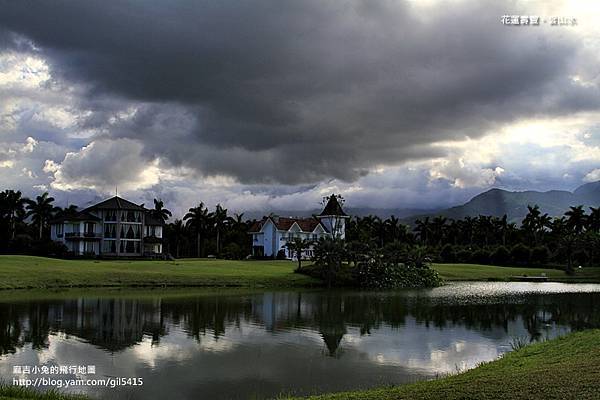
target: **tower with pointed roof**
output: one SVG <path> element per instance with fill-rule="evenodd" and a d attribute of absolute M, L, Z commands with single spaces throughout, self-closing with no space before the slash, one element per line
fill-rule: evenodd
<path fill-rule="evenodd" d="M 332 194 L 326 198 L 327 200 L 326 204 L 322 212 L 317 217 L 319 220 L 331 234 L 333 238 L 340 239 L 345 239 L 345 228 L 346 220 L 350 218 L 343 210 L 340 201 L 344 199 L 339 195 Z"/>

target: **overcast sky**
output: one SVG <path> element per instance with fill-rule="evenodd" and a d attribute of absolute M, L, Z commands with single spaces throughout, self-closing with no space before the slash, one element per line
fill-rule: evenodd
<path fill-rule="evenodd" d="M 491 187 L 519 190 L 573 189 L 583 183 L 600 179 L 600 6 L 597 2 L 495 1 L 275 0 L 271 1 L 133 0 L 105 1 L 0 1 L 0 188 L 16 188 L 31 196 L 47 190 L 60 201 L 85 205 L 114 193 L 117 185 L 122 196 L 148 204 L 159 196 L 178 214 L 202 200 L 211 207 L 220 202 L 231 210 L 310 209 L 318 207 L 322 195 L 341 192 L 350 207 L 429 208 L 455 205 Z M 540 26 L 504 26 L 500 18 L 504 15 L 540 15 Z M 550 26 L 551 16 L 576 17 L 576 26 Z"/>

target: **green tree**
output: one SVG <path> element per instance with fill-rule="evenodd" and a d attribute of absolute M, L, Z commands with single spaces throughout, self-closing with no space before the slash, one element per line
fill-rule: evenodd
<path fill-rule="evenodd" d="M 302 265 L 302 254 L 305 250 L 309 249 L 312 244 L 312 242 L 308 240 L 299 238 L 294 236 L 293 240 L 286 243 L 286 248 L 294 253 L 296 257 L 298 262 L 298 266 L 297 271 L 301 271 Z"/>
<path fill-rule="evenodd" d="M 567 225 L 574 233 L 578 235 L 582 233 L 586 225 L 586 218 L 585 211 L 582 205 L 577 206 L 571 206 L 569 211 L 564 214 L 567 218 Z"/>
<path fill-rule="evenodd" d="M 221 238 L 223 230 L 229 225 L 231 220 L 227 214 L 227 209 L 225 209 L 218 203 L 212 216 L 214 227 L 216 234 L 216 240 L 217 254 L 220 254 L 221 248 Z"/>
<path fill-rule="evenodd" d="M 182 220 L 178 219 L 174 219 L 176 220 L 170 225 L 171 236 L 175 243 L 175 257 L 179 259 L 180 253 L 181 243 L 184 241 L 187 234 L 187 230 Z"/>
<path fill-rule="evenodd" d="M 0 193 L 0 217 L 8 220 L 8 228 L 9 236 L 11 240 L 15 238 L 16 228 L 16 222 L 23 219 L 25 216 L 25 206 L 29 200 L 22 197 L 22 193 L 20 191 L 6 190 Z"/>
<path fill-rule="evenodd" d="M 49 221 L 52 217 L 54 212 L 57 211 L 57 207 L 53 207 L 54 198 L 49 196 L 48 192 L 44 192 L 41 196 L 37 196 L 35 201 L 31 200 L 27 200 L 27 211 L 26 216 L 31 218 L 32 222 L 39 228 L 39 239 L 42 239 L 43 235 L 43 231 Z"/>
<path fill-rule="evenodd" d="M 202 245 L 204 237 L 208 230 L 213 215 L 207 211 L 209 210 L 205 207 L 203 202 L 200 202 L 198 206 L 190 208 L 183 219 L 186 223 L 186 227 L 192 230 L 196 235 L 197 257 L 202 257 Z"/>
<path fill-rule="evenodd" d="M 157 219 L 160 219 L 164 221 L 167 221 L 172 215 L 171 211 L 165 208 L 164 207 L 164 202 L 160 199 L 153 199 L 154 204 L 154 208 L 150 212 L 153 217 Z"/>
<path fill-rule="evenodd" d="M 317 265 L 326 269 L 326 273 L 328 288 L 331 288 L 335 276 L 340 270 L 342 266 L 342 262 L 346 254 L 345 244 L 344 240 L 331 238 L 321 238 L 315 245 L 313 249 L 314 253 L 313 258 Z"/>
<path fill-rule="evenodd" d="M 429 244 L 430 239 L 431 235 L 431 226 L 430 222 L 429 217 L 425 217 L 423 220 L 417 219 L 415 222 L 415 229 L 414 229 L 418 236 L 421 243 L 425 245 Z"/>
<path fill-rule="evenodd" d="M 588 230 L 596 233 L 600 233 L 600 207 L 590 207 L 590 213 L 587 219 L 587 225 L 586 229 Z"/>

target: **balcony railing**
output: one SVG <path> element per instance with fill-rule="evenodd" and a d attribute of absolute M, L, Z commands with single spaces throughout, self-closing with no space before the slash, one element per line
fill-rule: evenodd
<path fill-rule="evenodd" d="M 86 238 L 99 239 L 102 237 L 101 233 L 93 232 L 66 232 L 64 235 L 66 239 L 75 238 L 73 239 L 80 238 Z"/>

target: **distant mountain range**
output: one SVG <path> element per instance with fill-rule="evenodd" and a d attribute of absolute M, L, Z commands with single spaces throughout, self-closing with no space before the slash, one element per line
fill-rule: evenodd
<path fill-rule="evenodd" d="M 510 222 L 521 222 L 527 213 L 527 206 L 537 204 L 543 213 L 547 213 L 552 216 L 561 216 L 570 206 L 583 205 L 587 208 L 591 206 L 596 207 L 600 206 L 600 181 L 580 185 L 574 192 L 558 190 L 553 190 L 544 192 L 534 191 L 509 191 L 495 188 L 479 194 L 463 205 L 453 207 L 446 209 L 439 209 L 431 210 L 408 208 L 392 208 L 388 209 L 370 208 L 345 208 L 348 215 L 357 216 L 375 215 L 384 218 L 394 215 L 406 223 L 412 224 L 416 218 L 431 217 L 441 215 L 449 218 L 460 219 L 470 216 L 487 215 L 500 217 L 506 214 Z M 320 213 L 318 209 L 306 211 L 292 211 L 278 210 L 272 212 L 280 216 L 297 216 L 302 217 Z M 262 217 L 265 213 L 257 212 L 249 212 L 244 216 L 249 219 Z"/>
<path fill-rule="evenodd" d="M 521 222 L 528 212 L 527 205 L 538 205 L 543 213 L 547 213 L 551 216 L 560 216 L 572 206 L 580 205 L 596 207 L 600 206 L 600 181 L 582 185 L 573 192 L 557 190 L 543 192 L 533 191 L 513 192 L 500 189 L 491 189 L 474 197 L 468 202 L 462 205 L 438 211 L 414 215 L 409 218 L 404 218 L 405 222 L 412 222 L 416 218 L 439 215 L 455 219 L 461 219 L 468 216 L 487 215 L 500 217 L 506 214 L 510 222 Z"/>

